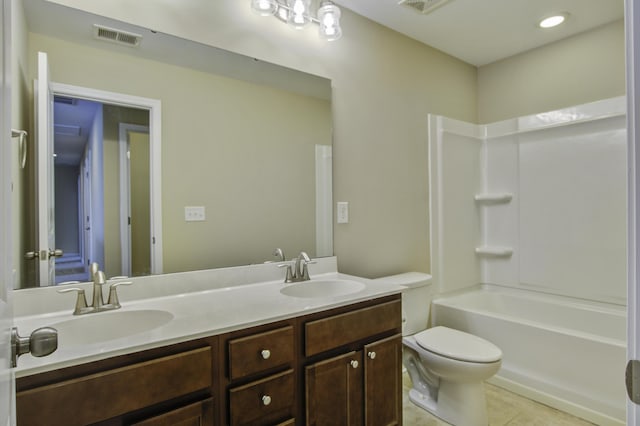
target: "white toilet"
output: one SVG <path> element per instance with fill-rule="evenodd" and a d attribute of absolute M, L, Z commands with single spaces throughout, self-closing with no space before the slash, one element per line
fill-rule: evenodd
<path fill-rule="evenodd" d="M 440 326 L 427 329 L 432 295 L 431 290 L 431 275 L 412 272 L 379 279 L 408 287 L 402 296 L 403 316 L 403 362 L 410 376 L 413 386 L 409 393 L 410 401 L 445 421 L 456 426 L 488 426 L 488 419 L 483 381 L 494 375 L 499 369 L 501 365 L 502 352 L 497 346 L 479 337 L 460 331 Z"/>

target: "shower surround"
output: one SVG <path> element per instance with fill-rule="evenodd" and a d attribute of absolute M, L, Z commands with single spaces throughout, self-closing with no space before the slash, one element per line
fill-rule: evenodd
<path fill-rule="evenodd" d="M 502 290 L 517 291 L 519 300 L 542 295 L 555 296 L 566 302 L 599 307 L 595 311 L 614 312 L 613 328 L 603 334 L 601 324 L 580 321 L 580 328 L 561 326 L 562 332 L 597 335 L 599 341 L 611 343 L 613 356 L 602 360 L 600 365 L 567 361 L 585 359 L 580 345 L 564 345 L 561 356 L 548 357 L 556 338 L 540 339 L 541 333 L 526 334 L 522 329 L 515 335 L 503 334 L 504 366 L 494 380 L 500 385 L 601 424 L 622 424 L 624 417 L 624 347 L 626 292 L 626 106 L 624 96 L 559 110 L 482 125 L 466 123 L 440 116 L 429 116 L 429 153 L 432 275 L 443 305 L 449 305 L 445 299 L 464 293 Z M 596 385 L 583 390 L 580 383 L 571 383 L 571 377 L 586 376 L 606 363 L 608 370 L 620 373 L 602 376 L 602 389 L 614 389 L 614 399 L 607 395 L 605 404 Z M 459 313 L 455 316 L 437 315 L 432 319 L 439 324 L 462 328 L 472 323 L 477 326 L 471 332 L 494 341 L 496 324 L 484 330 L 478 321 L 459 321 L 465 316 Z M 526 341 L 531 351 L 528 358 L 539 359 L 539 368 L 505 346 L 519 340 Z M 549 314 L 541 303 L 531 303 L 537 310 L 520 310 L 523 321 L 544 320 Z M 482 311 L 499 314 L 515 299 L 502 297 L 483 304 Z M 567 371 L 565 382 L 547 371 Z M 571 310 L 556 317 L 568 319 L 560 324 L 571 324 Z M 518 309 L 509 309 L 511 320 L 518 321 Z M 463 306 L 457 310 L 472 310 Z"/>

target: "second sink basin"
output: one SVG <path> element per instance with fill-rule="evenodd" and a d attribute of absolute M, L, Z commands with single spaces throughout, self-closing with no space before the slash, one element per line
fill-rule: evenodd
<path fill-rule="evenodd" d="M 360 291 L 366 287 L 363 283 L 357 281 L 336 279 L 334 280 L 312 280 L 291 284 L 286 284 L 280 291 L 283 295 L 302 298 L 311 298 L 330 297 L 346 295 Z"/>
<path fill-rule="evenodd" d="M 55 328 L 58 332 L 59 345 L 89 344 L 121 338 L 152 330 L 165 324 L 173 319 L 173 315 L 169 312 L 161 310 L 136 310 L 132 311 L 121 311 L 103 312 L 78 316 L 72 319 L 52 324 L 51 327 Z"/>

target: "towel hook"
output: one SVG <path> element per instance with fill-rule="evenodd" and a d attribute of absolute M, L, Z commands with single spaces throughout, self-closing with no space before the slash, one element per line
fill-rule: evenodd
<path fill-rule="evenodd" d="M 19 148 L 20 166 L 23 170 L 25 168 L 27 155 L 27 143 L 26 145 L 27 132 L 23 130 L 12 129 L 11 134 L 12 138 L 19 137 Z"/>

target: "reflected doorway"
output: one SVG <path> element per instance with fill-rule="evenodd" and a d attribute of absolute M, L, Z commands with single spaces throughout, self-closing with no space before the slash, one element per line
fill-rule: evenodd
<path fill-rule="evenodd" d="M 151 269 L 149 248 L 150 226 L 148 218 L 150 201 L 149 186 L 149 111 L 65 96 L 55 96 L 53 116 L 54 127 L 55 225 L 56 246 L 62 249 L 65 254 L 55 261 L 55 284 L 73 281 L 89 281 L 88 265 L 96 261 L 109 276 L 132 275 L 132 262 L 135 258 L 137 275 L 149 274 Z M 125 132 L 125 144 L 121 140 L 121 126 L 128 126 L 129 131 Z M 128 229 L 127 238 L 123 238 L 121 230 L 124 226 Z M 146 211 L 147 219 L 142 221 L 140 211 Z M 147 237 L 137 236 L 140 232 L 146 233 Z M 141 247 L 137 247 L 135 240 L 140 242 Z M 133 166 L 130 158 L 136 158 Z M 146 228 L 138 232 L 138 227 Z"/>

